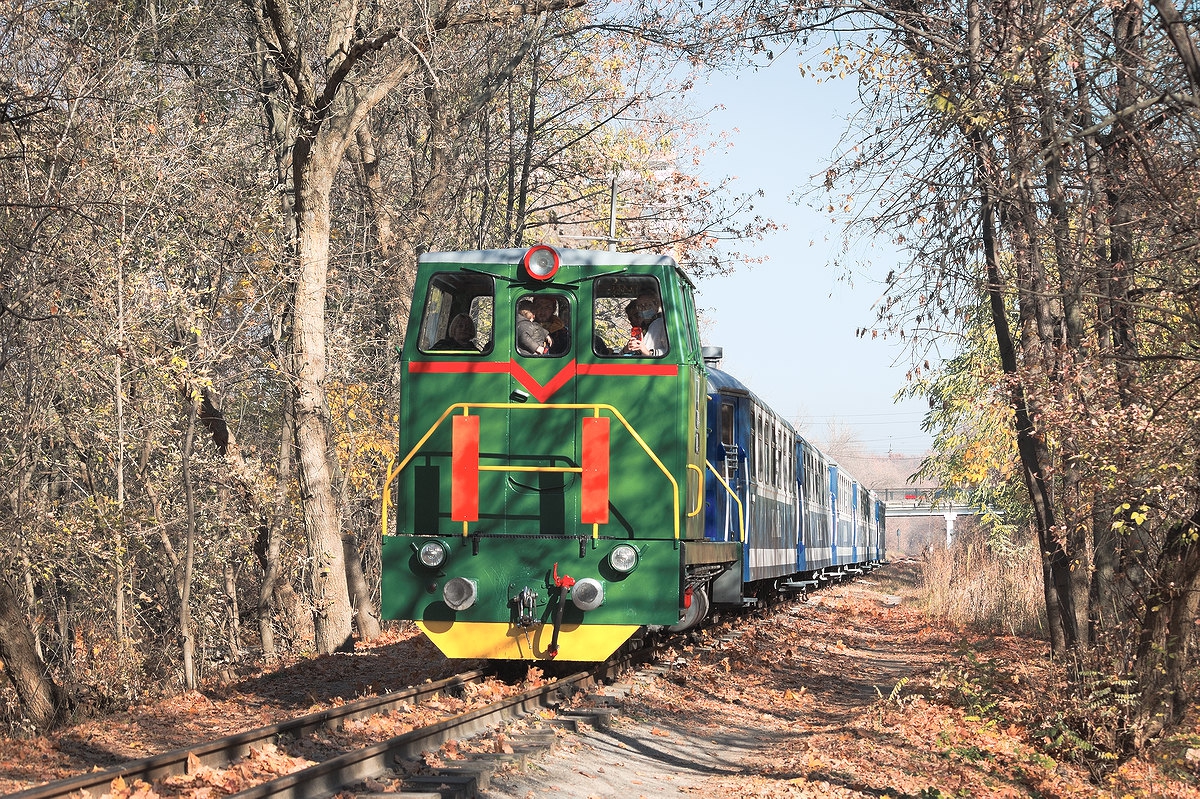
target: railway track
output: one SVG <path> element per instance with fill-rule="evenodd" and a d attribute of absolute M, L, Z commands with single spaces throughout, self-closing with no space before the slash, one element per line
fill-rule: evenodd
<path fill-rule="evenodd" d="M 557 698 L 592 685 L 596 679 L 595 672 L 579 672 L 477 709 L 378 743 L 358 749 L 263 783 L 234 795 L 234 799 L 316 799 L 344 791 L 352 785 L 388 774 L 397 761 L 414 759 L 426 751 L 435 750 L 447 740 L 465 738 L 502 722 L 533 713 L 550 704 Z M 405 780 L 405 787 L 420 790 L 419 786 L 460 785 L 468 796 L 475 792 L 464 787 L 481 779 L 484 768 L 472 768 L 469 761 L 437 770 L 431 774 Z"/>
<path fill-rule="evenodd" d="M 115 785 L 135 786 L 195 772 L 200 766 L 216 770 L 231 767 L 253 752 L 302 739 L 319 731 L 340 729 L 349 722 L 420 705 L 439 695 L 461 691 L 492 676 L 490 671 L 475 670 L 385 695 L 367 698 L 293 719 L 133 761 L 111 768 L 37 786 L 11 795 L 5 799 L 62 799 L 111 794 Z M 572 674 L 384 740 L 345 752 L 284 776 L 267 780 L 234 795 L 242 799 L 269 797 L 280 799 L 315 799 L 329 796 L 350 785 L 385 774 L 397 761 L 410 760 L 427 751 L 434 751 L 449 739 L 466 739 L 481 731 L 551 706 L 575 693 L 591 688 L 648 656 L 645 650 L 630 656 Z"/>
<path fill-rule="evenodd" d="M 401 734 L 330 757 L 300 770 L 262 782 L 233 795 L 239 799 L 322 799 L 381 775 L 394 776 L 390 770 L 398 762 L 411 761 L 453 739 L 465 740 L 484 730 L 530 714 L 601 683 L 658 654 L 658 646 L 650 646 L 593 668 L 549 681 L 544 684 Z M 439 695 L 463 692 L 495 675 L 491 671 L 476 670 L 380 696 L 367 698 L 297 718 L 129 762 L 113 768 L 41 785 L 10 795 L 5 799 L 63 799 L 110 794 L 119 782 L 131 787 L 193 772 L 200 766 L 216 770 L 231 767 L 255 750 L 286 745 L 319 732 L 342 729 L 349 722 L 420 705 Z M 456 766 L 430 775 L 414 775 L 411 782 L 438 785 L 440 780 L 455 784 L 488 769 L 484 766 L 454 760 Z M 607 724 L 606 712 L 585 713 L 583 723 L 601 727 Z M 735 629 L 731 634 L 713 636 L 726 641 L 740 634 Z M 764 609 L 759 607 L 742 618 L 753 618 Z M 552 730 L 532 738 L 553 738 Z"/>
<path fill-rule="evenodd" d="M 284 740 L 302 738 L 322 729 L 335 729 L 348 722 L 395 710 L 404 706 L 421 704 L 437 694 L 461 689 L 484 680 L 491 674 L 483 670 L 473 670 L 437 681 L 374 697 L 369 697 L 329 709 L 191 746 L 128 762 L 119 766 L 41 785 L 10 795 L 6 799 L 53 799 L 84 791 L 93 795 L 108 792 L 109 787 L 116 779 L 131 784 L 139 780 L 149 783 L 161 778 L 185 773 L 189 762 L 215 768 L 223 768 L 248 754 L 252 747 L 260 747 Z"/>

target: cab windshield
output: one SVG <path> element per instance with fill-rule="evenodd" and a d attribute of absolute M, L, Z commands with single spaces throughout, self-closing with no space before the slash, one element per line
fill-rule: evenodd
<path fill-rule="evenodd" d="M 571 302 L 568 296 L 547 292 L 521 295 L 517 300 L 515 316 L 516 332 L 514 346 L 517 354 L 526 357 L 559 357 L 568 354 L 571 349 Z"/>
<path fill-rule="evenodd" d="M 471 273 L 450 272 L 436 274 L 431 277 L 423 309 L 418 344 L 421 353 L 455 355 L 481 355 L 491 351 L 494 325 L 494 280 L 491 276 Z"/>
<path fill-rule="evenodd" d="M 598 278 L 595 282 L 593 316 L 593 351 L 600 357 L 626 358 L 631 357 L 663 358 L 671 349 L 667 336 L 661 290 L 657 279 L 650 276 L 621 275 Z"/>

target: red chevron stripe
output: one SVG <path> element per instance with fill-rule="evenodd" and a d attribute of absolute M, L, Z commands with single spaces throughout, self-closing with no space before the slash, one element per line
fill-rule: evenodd
<path fill-rule="evenodd" d="M 527 389 L 538 402 L 545 402 L 572 379 L 576 373 L 592 376 L 676 376 L 679 370 L 678 365 L 672 364 L 616 363 L 578 364 L 573 360 L 569 362 L 544 385 L 534 378 L 514 359 L 507 362 L 467 361 L 430 361 L 409 363 L 409 373 L 459 374 L 478 373 L 506 373 Z"/>
<path fill-rule="evenodd" d="M 522 385 L 529 390 L 532 396 L 539 402 L 546 402 L 549 398 L 574 377 L 576 362 L 572 360 L 549 381 L 544 386 L 530 375 L 521 365 L 514 361 L 511 362 L 513 377 Z"/>

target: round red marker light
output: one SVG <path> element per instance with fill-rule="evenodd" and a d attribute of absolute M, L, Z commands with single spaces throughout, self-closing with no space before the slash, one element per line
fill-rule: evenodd
<path fill-rule="evenodd" d="M 536 280 L 543 281 L 551 279 L 558 270 L 560 263 L 559 255 L 553 248 L 547 245 L 537 245 L 528 250 L 523 259 L 523 264 L 528 275 Z"/>

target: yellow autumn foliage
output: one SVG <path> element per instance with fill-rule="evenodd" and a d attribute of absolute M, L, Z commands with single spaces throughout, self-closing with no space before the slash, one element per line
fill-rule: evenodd
<path fill-rule="evenodd" d="M 356 492 L 371 492 L 378 485 L 389 461 L 395 456 L 397 437 L 394 412 L 387 398 L 377 392 L 371 383 L 346 383 L 338 381 L 329 385 L 328 400 L 337 456 L 350 487 Z"/>

